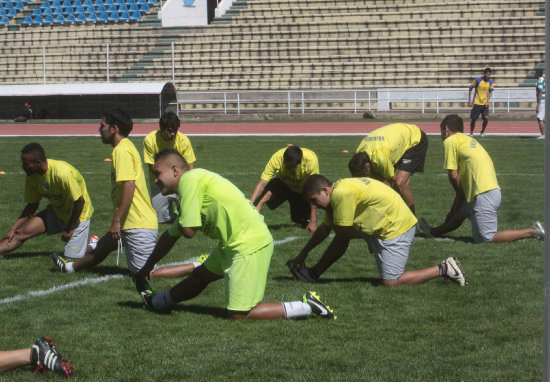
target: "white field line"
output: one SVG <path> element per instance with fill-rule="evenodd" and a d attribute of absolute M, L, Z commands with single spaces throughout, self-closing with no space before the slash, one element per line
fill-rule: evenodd
<path fill-rule="evenodd" d="M 2 305 L 14 302 L 25 300 L 33 297 L 37 297 L 49 295 L 69 289 L 72 289 L 81 286 L 92 285 L 115 279 L 121 279 L 126 277 L 120 274 L 110 275 L 97 278 L 89 278 L 58 286 L 43 290 L 32 291 L 11 297 L 8 297 L 0 300 L 0 305 Z M 278 245 L 297 240 L 303 237 L 291 236 L 274 242 L 274 245 Z M 162 266 L 187 264 L 195 261 L 198 256 L 196 256 L 183 262 L 167 264 Z"/>

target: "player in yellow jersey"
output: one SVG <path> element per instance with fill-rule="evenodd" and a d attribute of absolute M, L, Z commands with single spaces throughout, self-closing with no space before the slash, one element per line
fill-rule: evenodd
<path fill-rule="evenodd" d="M 451 256 L 438 265 L 419 270 L 405 271 L 410 249 L 415 233 L 417 220 L 400 196 L 392 189 L 379 181 L 365 177 L 342 179 L 333 184 L 322 175 L 313 175 L 306 182 L 303 189 L 304 197 L 317 206 L 326 211 L 325 220 L 296 257 L 286 262 L 292 274 L 298 279 L 305 282 L 316 282 L 323 273 L 346 252 L 351 239 L 363 239 L 367 242 L 369 249 L 374 255 L 382 281 L 384 286 L 414 285 L 440 277 L 448 278 L 461 286 L 466 286 L 466 280 L 457 260 Z M 310 268 L 305 266 L 305 261 L 310 251 L 324 241 L 332 231 L 336 234 L 316 265 Z"/>
<path fill-rule="evenodd" d="M 489 120 L 489 102 L 494 90 L 494 83 L 491 78 L 492 74 L 492 70 L 489 68 L 485 68 L 483 72 L 483 76 L 474 79 L 469 87 L 468 102 L 472 108 L 470 116 L 471 120 L 470 127 L 470 135 L 473 137 L 476 121 L 481 114 L 483 121 L 480 136 L 483 137 Z M 474 96 L 472 99 L 472 92 L 475 88 Z"/>
<path fill-rule="evenodd" d="M 295 146 L 291 146 L 279 150 L 272 155 L 250 197 L 251 200 L 260 212 L 265 203 L 272 210 L 278 207 L 287 200 L 290 206 L 291 220 L 310 231 L 314 231 L 317 227 L 317 212 L 316 207 L 309 204 L 303 197 L 301 192 L 303 184 L 310 175 L 319 173 L 319 165 L 317 156 L 312 150 Z"/>
<path fill-rule="evenodd" d="M 153 249 L 156 243 L 158 225 L 156 214 L 151 204 L 140 155 L 134 145 L 128 138 L 133 126 L 132 120 L 126 112 L 117 108 L 105 112 L 101 121 L 99 130 L 101 135 L 102 142 L 113 146 L 112 157 L 111 180 L 111 197 L 115 212 L 109 230 L 95 245 L 93 249 L 89 246 L 86 255 L 80 261 L 70 262 L 55 253 L 53 257 L 54 262 L 62 272 L 76 272 L 91 267 L 100 263 L 113 251 L 117 249 L 119 245 L 124 246 L 128 268 L 131 273 L 135 273 L 142 268 Z"/>
<path fill-rule="evenodd" d="M 174 220 L 176 216 L 174 209 L 176 195 L 169 195 L 165 196 L 161 194 L 159 189 L 153 183 L 154 177 L 152 170 L 155 154 L 165 149 L 172 148 L 178 151 L 186 160 L 192 170 L 196 160 L 190 140 L 185 135 L 178 131 L 181 122 L 175 112 L 167 112 L 162 115 L 159 120 L 159 130 L 152 131 L 144 138 L 143 147 L 144 162 L 149 166 L 149 183 L 151 200 L 153 207 L 156 211 L 159 223 L 168 223 Z"/>
<path fill-rule="evenodd" d="M 66 162 L 47 158 L 42 146 L 37 143 L 29 143 L 21 151 L 21 158 L 23 169 L 27 175 L 25 185 L 24 199 L 27 204 L 19 217 L 0 242 L 0 254 L 8 253 L 20 247 L 26 240 L 45 233 L 49 235 L 61 233 L 61 239 L 66 242 L 64 252 L 65 256 L 73 258 L 80 258 L 84 256 L 87 245 L 90 223 L 90 219 L 93 213 L 93 208 L 83 176 L 72 166 Z M 49 203 L 45 209 L 34 215 L 42 198 L 48 199 Z"/>
<path fill-rule="evenodd" d="M 397 123 L 384 126 L 375 130 L 363 139 L 349 163 L 350 173 L 355 177 L 370 177 L 387 183 L 399 193 L 411 211 L 415 212 L 414 198 L 409 186 L 412 175 L 417 172 L 423 172 L 428 145 L 427 135 L 415 125 Z"/>
<path fill-rule="evenodd" d="M 136 276 L 136 285 L 148 309 L 158 312 L 168 312 L 179 302 L 192 299 L 202 292 L 210 283 L 221 279 L 225 281 L 228 314 L 231 319 L 243 319 L 264 320 L 281 318 L 305 317 L 313 315 L 329 318 L 335 318 L 331 310 L 312 292 L 305 294 L 302 301 L 283 303 L 262 303 L 268 271 L 274 246 L 272 237 L 261 216 L 253 205 L 235 185 L 219 175 L 203 169 L 190 169 L 184 158 L 177 151 L 168 149 L 157 154 L 154 167 L 155 181 L 164 195 L 177 192 L 180 199 L 180 216 L 160 238 L 150 258 Z M 165 256 L 181 236 L 193 238 L 198 231 L 218 242 L 218 246 L 213 250 L 202 266 L 198 267 L 185 279 L 170 289 L 155 295 L 144 281 L 156 263 Z"/>
<path fill-rule="evenodd" d="M 544 239 L 544 228 L 540 222 L 534 222 L 533 227 L 517 230 L 506 230 L 497 232 L 498 224 L 497 214 L 501 199 L 501 194 L 492 160 L 488 154 L 476 140 L 469 136 L 463 134 L 464 128 L 462 119 L 456 113 L 445 117 L 441 123 L 441 137 L 443 141 L 445 152 L 445 161 L 444 166 L 448 173 L 449 180 L 455 192 L 455 198 L 443 224 L 432 228 L 423 217 L 419 219 L 419 227 L 429 235 L 434 236 L 440 236 L 453 231 L 460 227 L 466 218 L 471 220 L 473 239 L 475 243 L 488 242 L 509 242 L 529 238 Z"/>

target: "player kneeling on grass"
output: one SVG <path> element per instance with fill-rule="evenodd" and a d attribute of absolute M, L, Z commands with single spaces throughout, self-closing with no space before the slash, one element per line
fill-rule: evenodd
<path fill-rule="evenodd" d="M 50 338 L 46 337 L 40 337 L 31 348 L 6 351 L 0 351 L 0 373 L 15 368 L 27 366 L 37 367 L 35 373 L 42 372 L 52 371 L 63 376 L 68 379 L 73 375 L 73 366 L 67 363 L 67 359 L 63 358 Z"/>
<path fill-rule="evenodd" d="M 82 258 L 86 250 L 91 217 L 93 213 L 93 207 L 82 175 L 72 166 L 66 162 L 46 158 L 43 147 L 37 143 L 28 143 L 21 151 L 22 166 L 26 174 L 24 197 L 27 204 L 18 219 L 13 225 L 0 242 L 0 254 L 8 253 L 20 247 L 26 240 L 45 233 L 49 235 L 61 233 L 61 239 L 66 242 L 64 255 L 73 258 Z M 49 200 L 50 204 L 42 211 L 34 215 L 43 197 Z"/>
<path fill-rule="evenodd" d="M 282 318 L 304 317 L 314 315 L 329 318 L 335 318 L 329 307 L 322 303 L 313 292 L 307 293 L 302 301 L 286 303 L 262 303 L 270 261 L 273 250 L 273 239 L 261 216 L 252 204 L 237 187 L 223 177 L 203 169 L 189 169 L 187 162 L 177 151 L 169 149 L 156 154 L 153 170 L 156 184 L 164 195 L 173 193 L 177 193 L 180 200 L 180 216 L 160 238 L 151 256 L 143 267 L 136 275 L 136 285 L 148 309 L 158 312 L 169 312 L 177 303 L 196 297 L 212 282 L 225 278 L 226 292 L 228 299 L 227 308 L 232 319 L 245 318 L 259 320 Z M 182 234 L 185 238 L 192 238 L 200 229 L 206 236 L 219 241 L 218 247 L 213 250 L 202 266 L 198 267 L 185 279 L 169 290 L 156 294 L 149 289 L 145 279 L 158 261 L 167 254 Z"/>
<path fill-rule="evenodd" d="M 342 179 L 333 184 L 322 175 L 312 175 L 303 186 L 304 197 L 320 208 L 326 210 L 325 220 L 298 255 L 287 263 L 292 274 L 301 281 L 314 282 L 336 261 L 345 253 L 351 239 L 361 238 L 366 240 L 370 250 L 374 254 L 383 285 L 390 286 L 419 284 L 438 277 L 445 277 L 462 286 L 466 286 L 466 280 L 457 260 L 451 256 L 438 265 L 420 270 L 405 271 L 411 245 L 414 237 L 417 220 L 398 193 L 379 181 L 365 177 Z M 332 229 L 336 234 L 316 265 L 311 268 L 306 268 L 305 263 L 308 253 L 328 237 Z"/>
<path fill-rule="evenodd" d="M 473 239 L 475 243 L 490 242 L 510 242 L 522 239 L 533 238 L 544 240 L 545 232 L 541 223 L 537 221 L 533 222 L 533 227 L 517 230 L 506 230 L 498 232 L 498 222 L 497 215 L 501 200 L 501 193 L 493 163 L 489 155 L 479 143 L 471 137 L 463 134 L 463 121 L 456 113 L 445 117 L 441 123 L 441 132 L 445 153 L 444 167 L 448 172 L 449 181 L 456 193 L 452 206 L 443 223 L 436 227 L 431 227 L 424 218 L 419 218 L 419 226 L 429 236 L 440 236 L 458 229 L 466 218 L 471 220 Z"/>

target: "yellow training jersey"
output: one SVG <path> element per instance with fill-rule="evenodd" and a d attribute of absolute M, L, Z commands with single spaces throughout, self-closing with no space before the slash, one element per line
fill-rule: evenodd
<path fill-rule="evenodd" d="M 475 89 L 474 104 L 479 105 L 486 105 L 488 99 L 489 93 L 494 91 L 494 82 L 490 79 L 487 81 L 483 80 L 483 77 L 480 77 L 473 80 L 472 84 L 470 85 L 470 89 Z"/>
<path fill-rule="evenodd" d="M 235 257 L 242 257 L 253 253 L 271 243 L 273 239 L 261 215 L 254 206 L 234 184 L 219 175 L 204 169 L 192 169 L 181 176 L 178 187 L 178 195 L 180 199 L 180 217 L 171 225 L 169 233 L 173 236 L 180 236 L 179 227 L 200 227 L 203 233 L 208 237 L 219 241 L 219 246 L 225 254 Z"/>
<path fill-rule="evenodd" d="M 343 226 L 352 226 L 357 231 L 386 240 L 394 238 L 408 231 L 417 223 L 417 219 L 404 202 L 400 195 L 387 185 L 374 179 L 362 177 L 364 178 L 347 178 L 339 180 L 334 184 L 330 199 L 330 204 L 332 208 L 332 223 L 327 213 L 324 224 Z"/>
<path fill-rule="evenodd" d="M 90 219 L 94 210 L 86 186 L 84 179 L 77 169 L 66 162 L 51 159 L 47 159 L 48 169 L 44 175 L 35 174 L 27 176 L 25 186 L 25 203 L 39 203 L 41 198 L 44 197 L 48 199 L 55 213 L 60 220 L 67 224 L 71 216 L 74 202 L 82 196 L 85 202 L 84 206 L 79 218 L 80 222 Z"/>
<path fill-rule="evenodd" d="M 314 174 L 319 174 L 319 166 L 318 159 L 315 153 L 309 149 L 301 148 L 303 155 L 301 163 L 296 167 L 296 171 L 288 171 L 285 167 L 283 157 L 286 148 L 284 148 L 279 150 L 271 157 L 262 174 L 261 179 L 268 181 L 276 176 L 284 183 L 287 185 L 290 190 L 297 193 L 301 193 L 304 182 L 306 181 L 308 177 Z"/>
<path fill-rule="evenodd" d="M 144 162 L 148 164 L 154 164 L 154 155 L 165 149 L 175 149 L 181 154 L 188 163 L 194 163 L 196 160 L 194 152 L 190 141 L 187 136 L 179 132 L 176 135 L 173 140 L 169 141 L 164 140 L 159 129 L 151 132 L 145 137 L 143 145 Z M 152 185 L 154 180 L 154 175 L 150 169 L 149 172 L 149 181 Z"/>
<path fill-rule="evenodd" d="M 132 142 L 127 138 L 123 138 L 113 150 L 112 155 L 112 164 L 111 179 L 112 189 L 111 196 L 114 208 L 117 209 L 121 199 L 123 182 L 128 181 L 135 181 L 135 189 L 132 201 L 129 209 L 126 215 L 121 218 L 121 229 L 123 230 L 139 228 L 156 229 L 158 228 L 156 213 L 152 207 L 139 153 Z"/>
<path fill-rule="evenodd" d="M 474 139 L 462 133 L 457 133 L 450 136 L 444 140 L 445 159 L 444 166 L 445 170 L 457 170 L 460 178 L 460 183 L 468 202 L 471 202 L 476 195 L 495 189 L 499 188 L 493 163 L 490 157 L 483 147 Z"/>
<path fill-rule="evenodd" d="M 381 180 L 391 180 L 395 174 L 395 166 L 402 157 L 405 151 L 418 144 L 421 138 L 421 130 L 415 125 L 397 123 L 384 126 L 375 130 L 363 139 L 355 153 L 364 152 L 369 156 L 371 163 L 371 177 Z"/>

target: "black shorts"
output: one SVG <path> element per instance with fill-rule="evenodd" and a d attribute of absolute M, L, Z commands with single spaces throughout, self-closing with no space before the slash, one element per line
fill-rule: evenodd
<path fill-rule="evenodd" d="M 471 111 L 470 118 L 472 120 L 477 120 L 481 114 L 483 119 L 484 118 L 488 118 L 489 112 L 489 107 L 484 105 L 480 105 L 474 104 L 474 105 Z"/>
<path fill-rule="evenodd" d="M 405 151 L 402 157 L 396 165 L 396 169 L 404 171 L 411 173 L 420 172 L 422 173 L 424 170 L 425 161 L 428 148 L 428 139 L 425 133 L 421 130 L 421 138 L 418 144 Z"/>
<path fill-rule="evenodd" d="M 297 193 L 290 190 L 287 185 L 278 178 L 274 178 L 268 182 L 265 188 L 266 191 L 270 191 L 272 194 L 270 198 L 265 204 L 272 210 L 274 210 L 287 200 L 290 205 L 291 220 L 295 223 L 305 226 L 309 223 L 310 215 L 311 214 L 310 205 L 300 193 Z"/>

